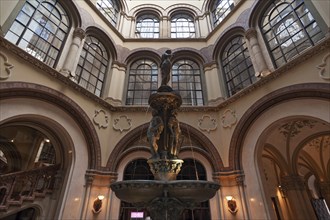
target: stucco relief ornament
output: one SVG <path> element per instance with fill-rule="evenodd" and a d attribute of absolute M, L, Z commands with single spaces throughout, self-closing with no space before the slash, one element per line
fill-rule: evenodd
<path fill-rule="evenodd" d="M 201 119 L 198 120 L 199 124 L 198 122 L 198 127 L 203 131 L 207 131 L 209 133 L 211 131 L 216 130 L 217 126 L 217 122 L 216 119 L 213 118 L 209 115 L 203 115 Z"/>
<path fill-rule="evenodd" d="M 0 80 L 5 80 L 9 78 L 11 74 L 11 70 L 14 66 L 8 62 L 8 58 L 7 57 L 4 53 L 0 52 Z"/>
<path fill-rule="evenodd" d="M 132 125 L 131 123 L 131 119 L 129 119 L 126 115 L 122 115 L 115 119 L 114 120 L 113 126 L 114 130 L 119 131 L 121 132 L 130 130 Z"/>
<path fill-rule="evenodd" d="M 330 53 L 329 53 L 325 55 L 322 60 L 322 63 L 316 67 L 320 70 L 319 72 L 319 76 L 323 79 L 328 80 L 330 80 Z"/>
<path fill-rule="evenodd" d="M 96 110 L 94 115 L 93 120 L 94 124 L 98 126 L 99 130 L 101 128 L 107 128 L 109 124 L 109 117 L 104 110 L 100 109 L 101 110 Z"/>
<path fill-rule="evenodd" d="M 223 127 L 226 128 L 230 128 L 237 123 L 237 117 L 235 111 L 231 110 L 232 109 L 227 109 L 227 111 L 226 109 L 221 117 L 221 122 Z"/>

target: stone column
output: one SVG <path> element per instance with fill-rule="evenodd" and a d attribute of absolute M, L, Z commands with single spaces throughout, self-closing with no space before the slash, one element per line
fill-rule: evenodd
<path fill-rule="evenodd" d="M 94 176 L 90 174 L 86 174 L 85 177 L 86 181 L 84 195 L 83 193 L 82 200 L 82 206 L 80 219 L 86 219 L 87 213 L 89 210 L 90 212 L 90 208 L 88 207 L 90 195 L 91 193 L 91 187 L 93 183 L 94 177 Z"/>
<path fill-rule="evenodd" d="M 171 32 L 171 30 L 170 25 L 171 25 L 168 17 L 166 16 L 162 16 L 164 17 L 161 17 L 159 26 L 160 30 L 159 29 L 160 33 L 158 34 L 160 34 L 160 38 L 170 38 Z"/>
<path fill-rule="evenodd" d="M 281 178 L 281 187 L 287 200 L 287 203 L 292 214 L 291 218 L 305 220 L 303 219 L 310 220 L 316 219 L 310 199 L 308 196 L 304 182 L 302 177 L 294 175 L 289 175 L 291 176 L 285 176 Z"/>
<path fill-rule="evenodd" d="M 324 181 L 326 182 L 320 182 L 320 189 L 321 195 L 324 199 L 326 202 L 328 207 L 330 207 L 330 182 L 328 181 Z"/>
<path fill-rule="evenodd" d="M 257 34 L 256 30 L 254 28 L 250 28 L 245 32 L 245 36 L 250 46 L 250 52 L 251 58 L 254 68 L 256 72 L 256 76 L 258 77 L 262 77 L 267 76 L 270 72 L 268 68 L 261 50 L 259 43 L 258 44 Z"/>
<path fill-rule="evenodd" d="M 84 30 L 80 28 L 77 28 L 74 30 L 72 42 L 69 49 L 68 53 L 63 66 L 60 72 L 64 74 L 69 77 L 73 77 L 75 76 L 75 72 L 74 72 L 79 60 L 80 54 L 78 54 L 79 50 L 79 49 L 82 45 L 82 40 L 85 38 L 86 34 Z"/>

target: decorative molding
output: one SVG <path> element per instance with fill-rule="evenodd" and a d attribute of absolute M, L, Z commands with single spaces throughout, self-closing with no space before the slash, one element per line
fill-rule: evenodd
<path fill-rule="evenodd" d="M 114 120 L 113 126 L 114 130 L 119 131 L 121 132 L 130 130 L 132 126 L 131 122 L 131 118 L 130 120 L 126 115 L 122 115 L 117 118 L 115 119 Z"/>
<path fill-rule="evenodd" d="M 279 132 L 283 134 L 286 138 L 289 137 L 293 137 L 299 134 L 305 126 L 306 127 L 313 128 L 317 122 L 318 121 L 310 120 L 294 120 L 296 121 L 291 121 L 282 125 L 279 129 Z"/>
<path fill-rule="evenodd" d="M 95 110 L 95 115 L 94 113 L 93 120 L 94 124 L 98 126 L 99 129 L 103 128 L 107 128 L 109 124 L 109 116 L 107 115 L 105 110 L 99 109 L 101 110 Z"/>
<path fill-rule="evenodd" d="M 81 39 L 81 40 L 85 38 L 86 37 L 86 33 L 84 29 L 83 31 L 83 29 L 78 27 L 78 28 L 75 29 L 73 33 L 73 37 L 77 37 Z"/>
<path fill-rule="evenodd" d="M 201 119 L 198 120 L 199 124 L 198 122 L 198 127 L 203 131 L 207 131 L 208 133 L 212 130 L 216 130 L 217 126 L 217 122 L 216 119 L 213 118 L 209 115 L 203 115 Z"/>
<path fill-rule="evenodd" d="M 330 80 L 330 53 L 328 53 L 323 57 L 322 62 L 321 64 L 317 66 L 317 69 L 321 70 L 319 72 L 320 79 L 321 78 L 325 80 Z"/>
<path fill-rule="evenodd" d="M 230 109 L 226 109 L 221 117 L 221 119 L 222 127 L 226 128 L 230 128 L 237 123 L 237 119 L 236 112 Z"/>
<path fill-rule="evenodd" d="M 0 59 L 0 80 L 4 80 L 8 79 L 11 75 L 11 69 L 15 67 L 14 66 L 8 62 L 8 58 L 5 54 L 0 51 L 0 57 L 2 57 L 2 59 Z M 3 73 L 6 73 L 4 76 Z"/>

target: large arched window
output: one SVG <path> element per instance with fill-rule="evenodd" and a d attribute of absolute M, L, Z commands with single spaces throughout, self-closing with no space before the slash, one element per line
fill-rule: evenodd
<path fill-rule="evenodd" d="M 127 105 L 147 105 L 150 94 L 157 91 L 158 85 L 158 68 L 157 64 L 153 61 L 149 59 L 142 59 L 136 61 L 130 66 L 126 102 Z"/>
<path fill-rule="evenodd" d="M 218 25 L 229 13 L 234 7 L 234 1 L 232 0 L 215 0 L 214 4 L 212 8 L 213 21 L 214 27 Z"/>
<path fill-rule="evenodd" d="M 225 82 L 227 87 L 228 95 L 233 95 L 242 89 L 253 83 L 257 80 L 255 76 L 254 70 L 252 64 L 247 46 L 243 36 L 235 36 L 231 41 L 227 43 L 227 45 L 222 53 L 221 58 L 221 62 L 224 74 Z"/>
<path fill-rule="evenodd" d="M 204 104 L 203 99 L 202 85 L 201 78 L 201 73 L 199 65 L 195 62 L 191 60 L 186 59 L 182 59 L 175 62 L 172 67 L 172 88 L 180 93 L 182 100 L 183 104 L 186 105 L 200 106 Z"/>
<path fill-rule="evenodd" d="M 303 0 L 294 0 L 292 1 L 276 1 L 271 3 L 265 12 L 264 12 L 259 24 L 265 40 L 270 51 L 275 66 L 277 67 L 281 66 L 297 55 L 301 54 L 303 50 L 314 45 L 325 36 L 311 12 Z"/>
<path fill-rule="evenodd" d="M 194 38 L 195 36 L 195 27 L 194 20 L 190 15 L 184 14 L 177 14 L 171 18 L 171 38 Z"/>
<path fill-rule="evenodd" d="M 96 5 L 99 11 L 109 20 L 112 25 L 116 26 L 117 21 L 118 17 L 119 11 L 118 7 L 117 2 L 116 0 L 97 0 Z"/>
<path fill-rule="evenodd" d="M 98 96 L 100 97 L 103 86 L 109 61 L 109 57 L 107 52 L 104 46 L 96 37 L 92 36 L 87 36 L 84 45 L 79 61 L 76 71 L 75 79 L 79 85 Z"/>
<path fill-rule="evenodd" d="M 148 15 L 143 15 L 137 18 L 136 29 L 136 37 L 141 38 L 159 38 L 160 33 L 159 32 L 159 20 L 156 16 L 151 14 L 146 14 Z"/>
<path fill-rule="evenodd" d="M 33 0 L 27 0 L 24 4 L 21 10 L 8 31 L 5 36 L 6 39 L 17 45 L 38 59 L 50 66 L 54 67 L 57 61 L 64 42 L 68 33 L 70 25 L 67 14 L 63 8 L 57 0 L 49 1 Z"/>

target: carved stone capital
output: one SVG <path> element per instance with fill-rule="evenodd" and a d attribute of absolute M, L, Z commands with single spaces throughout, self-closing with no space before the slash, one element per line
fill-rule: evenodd
<path fill-rule="evenodd" d="M 323 195 L 327 195 L 329 194 L 330 196 L 330 182 L 328 181 L 324 182 L 320 182 L 320 188 L 322 195 L 325 194 Z"/>
<path fill-rule="evenodd" d="M 292 175 L 290 176 L 285 176 L 281 178 L 281 188 L 285 191 L 293 190 L 297 190 L 301 191 L 305 190 L 305 187 L 303 179 L 301 176 Z"/>
<path fill-rule="evenodd" d="M 83 29 L 78 27 L 79 28 L 77 28 L 74 30 L 73 37 L 77 37 L 81 39 L 81 40 L 85 38 L 86 37 L 86 33 Z"/>
<path fill-rule="evenodd" d="M 257 37 L 257 33 L 256 29 L 252 28 L 248 28 L 250 29 L 246 30 L 245 35 L 245 37 L 249 40 L 252 38 L 256 38 Z"/>

